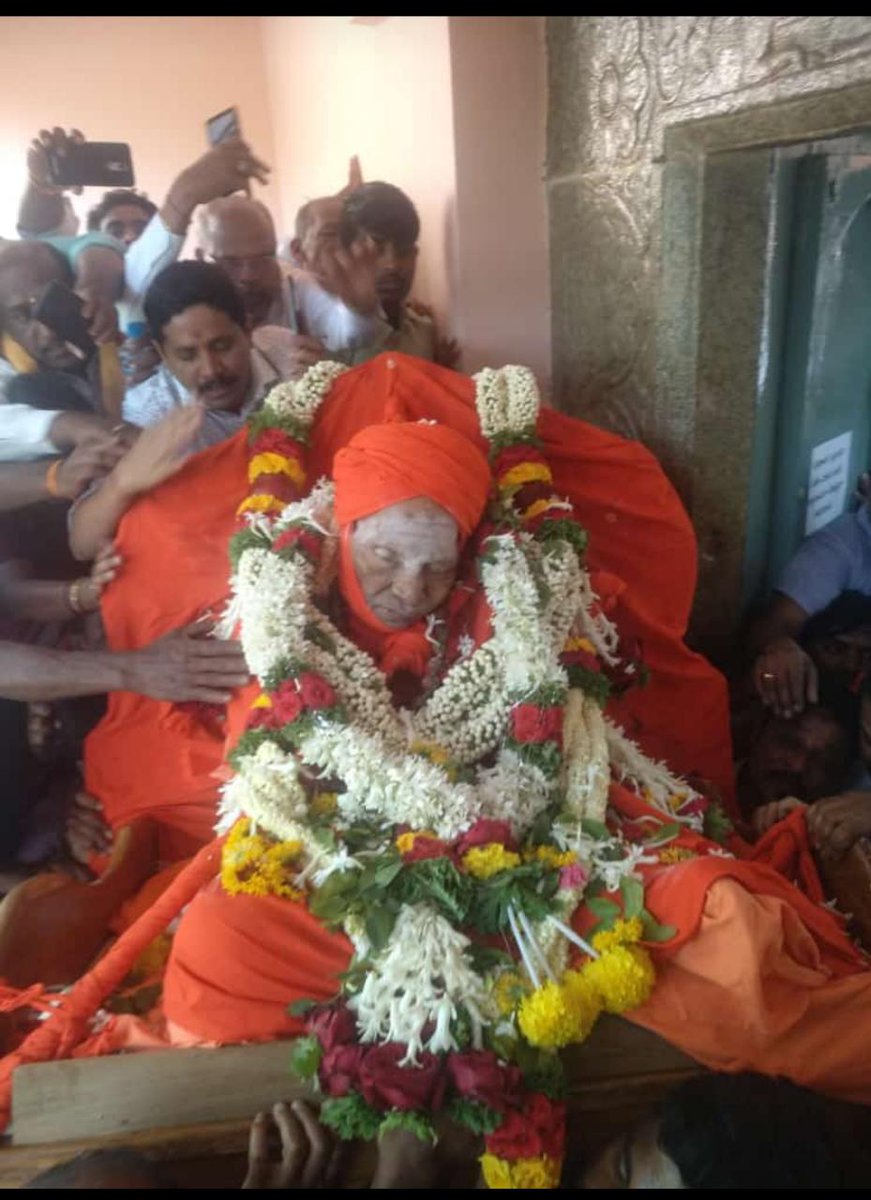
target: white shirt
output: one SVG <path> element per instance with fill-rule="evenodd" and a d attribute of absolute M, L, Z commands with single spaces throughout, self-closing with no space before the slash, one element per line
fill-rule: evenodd
<path fill-rule="evenodd" d="M 28 405 L 7 403 L 6 387 L 17 373 L 4 359 L 0 359 L 0 462 L 28 461 L 58 454 L 58 449 L 51 441 L 49 433 L 52 422 L 59 415 L 58 411 L 50 411 L 32 408 Z"/>
<path fill-rule="evenodd" d="M 355 360 L 357 352 L 366 347 L 380 347 L 391 328 L 380 313 L 364 316 L 351 309 L 336 296 L 322 288 L 310 273 L 285 266 L 286 284 L 268 316 L 268 324 L 281 326 L 320 339 L 329 353 Z M 142 235 L 128 248 L 125 260 L 125 277 L 128 297 L 143 298 L 158 273 L 177 259 L 186 237 L 169 232 L 157 212 L 152 218 Z"/>
<path fill-rule="evenodd" d="M 243 426 L 248 415 L 260 406 L 272 387 L 291 376 L 293 337 L 289 330 L 271 326 L 261 326 L 252 334 L 251 381 L 247 395 L 238 413 L 207 409 L 193 448 L 197 451 L 231 437 Z M 143 428 L 155 424 L 170 412 L 194 402 L 194 395 L 183 387 L 163 362 L 154 375 L 127 391 L 122 408 L 123 419 Z"/>

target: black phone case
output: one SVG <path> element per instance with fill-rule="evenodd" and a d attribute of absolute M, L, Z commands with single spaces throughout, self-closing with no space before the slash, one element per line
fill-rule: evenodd
<path fill-rule="evenodd" d="M 47 151 L 49 170 L 52 181 L 59 187 L 88 186 L 115 187 L 133 187 L 134 176 L 130 146 L 124 143 L 71 142 L 62 153 L 52 149 Z"/>

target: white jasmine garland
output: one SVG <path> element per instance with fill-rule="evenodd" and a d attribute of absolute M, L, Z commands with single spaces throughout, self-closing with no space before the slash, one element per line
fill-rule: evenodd
<path fill-rule="evenodd" d="M 665 763 L 650 759 L 613 721 L 605 717 L 605 728 L 612 767 L 619 781 L 644 797 L 651 806 L 658 809 L 671 821 L 681 822 L 699 831 L 703 824 L 703 817 L 697 813 L 681 816 L 670 802 L 681 796 L 683 803 L 701 797 L 685 780 L 671 772 Z"/>
<path fill-rule="evenodd" d="M 414 1064 L 422 1049 L 437 1053 L 460 1049 L 451 1030 L 451 1023 L 463 1012 L 471 1022 L 474 1048 L 481 1048 L 487 998 L 486 983 L 473 967 L 467 953 L 472 943 L 427 904 L 406 905 L 398 916 L 385 949 L 372 961 L 361 990 L 349 998 L 348 1005 L 355 1014 L 362 1042 L 396 1042 L 407 1045 L 407 1052 L 400 1065 Z M 431 1022 L 436 1028 L 425 1038 L 425 1027 Z"/>

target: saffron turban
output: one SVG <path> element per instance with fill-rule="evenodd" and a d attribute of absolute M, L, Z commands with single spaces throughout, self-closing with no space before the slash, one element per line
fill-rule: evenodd
<path fill-rule="evenodd" d="M 422 422 L 389 422 L 364 428 L 335 456 L 333 468 L 335 487 L 335 512 L 339 525 L 343 527 L 397 503 L 420 497 L 427 497 L 450 513 L 458 523 L 463 541 L 467 539 L 479 522 L 484 511 L 491 483 L 491 476 L 486 457 L 466 437 L 445 425 Z"/>

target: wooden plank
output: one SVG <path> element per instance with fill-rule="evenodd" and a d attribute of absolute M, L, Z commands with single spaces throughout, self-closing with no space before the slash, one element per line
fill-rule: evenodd
<path fill-rule="evenodd" d="M 249 1118 L 282 1097 L 290 1099 L 306 1092 L 292 1075 L 289 1064 L 289 1041 L 208 1049 L 176 1049 L 29 1065 L 18 1068 L 13 1079 L 12 1140 L 15 1145 L 31 1145 L 99 1136 L 110 1136 L 166 1127 Z M 602 1016 L 588 1041 L 565 1054 L 570 1095 L 587 1094 L 590 1107 L 608 1107 L 618 1103 L 621 1094 L 630 1096 L 638 1079 L 671 1081 L 700 1069 L 693 1061 L 659 1037 L 618 1017 Z M 599 1102 L 592 1097 L 607 1094 L 611 1099 Z"/>
<path fill-rule="evenodd" d="M 249 1118 L 281 1099 L 292 1099 L 307 1093 L 290 1071 L 289 1041 L 208 1049 L 172 1049 L 20 1066 L 13 1077 L 12 1140 L 15 1146 L 119 1134 L 164 1127 Z"/>

